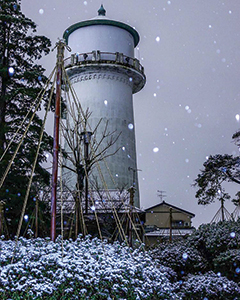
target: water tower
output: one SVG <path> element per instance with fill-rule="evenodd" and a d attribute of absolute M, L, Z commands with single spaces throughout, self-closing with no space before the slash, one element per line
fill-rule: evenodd
<path fill-rule="evenodd" d="M 118 149 L 121 149 L 113 156 L 106 158 L 107 167 L 101 161 L 101 170 L 109 190 L 114 191 L 118 188 L 128 188 L 134 185 L 136 189 L 134 204 L 139 207 L 139 199 L 136 154 L 133 103 L 133 94 L 137 93 L 144 87 L 146 80 L 143 68 L 138 60 L 134 56 L 134 49 L 137 45 L 139 41 L 139 36 L 136 30 L 124 23 L 107 18 L 105 10 L 102 5 L 98 12 L 98 17 L 77 23 L 69 27 L 64 33 L 63 37 L 71 49 L 73 54 L 66 60 L 65 65 L 70 81 L 84 110 L 88 108 L 92 113 L 88 121 L 91 127 L 94 128 L 101 118 L 103 119 L 98 130 L 98 136 L 105 127 L 106 122 L 108 122 L 108 131 L 112 132 L 121 133 L 117 141 L 109 151 L 113 152 Z M 76 175 L 71 173 L 71 186 L 74 187 L 76 183 Z M 112 176 L 108 175 L 110 170 Z"/>

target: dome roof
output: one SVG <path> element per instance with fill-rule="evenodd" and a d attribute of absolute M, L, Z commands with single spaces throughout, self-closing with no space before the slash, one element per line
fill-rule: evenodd
<path fill-rule="evenodd" d="M 139 42 L 140 38 L 138 33 L 135 29 L 128 25 L 124 23 L 117 21 L 109 19 L 105 16 L 106 12 L 102 4 L 100 8 L 98 11 L 98 16 L 92 19 L 84 21 L 79 22 L 72 25 L 66 29 L 63 35 L 64 40 L 65 38 L 66 43 L 68 43 L 68 39 L 70 34 L 76 30 L 80 28 L 89 26 L 98 25 L 107 25 L 114 26 L 120 28 L 121 28 L 127 31 L 133 36 L 134 42 L 134 47 L 136 47 Z"/>

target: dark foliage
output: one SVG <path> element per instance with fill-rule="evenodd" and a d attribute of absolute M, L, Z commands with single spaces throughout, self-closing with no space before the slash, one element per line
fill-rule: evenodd
<path fill-rule="evenodd" d="M 41 58 L 45 54 L 49 53 L 51 44 L 49 39 L 44 36 L 35 35 L 36 29 L 36 24 L 22 13 L 20 6 L 22 1 L 12 0 L 0 0 L 0 89 L 0 158 L 20 125 L 47 79 L 44 75 L 44 70 L 41 65 L 37 65 L 35 61 Z M 10 233 L 15 234 L 18 221 L 22 206 L 27 184 L 37 148 L 42 125 L 42 120 L 35 114 L 28 132 L 20 148 L 2 188 L 0 190 L 0 199 L 5 200 L 5 215 Z M 52 138 L 44 132 L 39 155 L 33 180 L 33 185 L 30 195 L 30 204 L 27 208 L 26 214 L 30 214 L 33 208 L 34 202 L 31 200 L 38 195 L 39 189 L 39 185 L 49 185 L 50 175 L 40 164 L 46 160 L 46 152 L 51 152 L 52 144 Z M 3 174 L 12 156 L 33 113 L 34 107 L 30 112 L 25 122 L 21 127 L 14 141 L 9 148 L 5 156 L 0 162 L 0 174 Z M 48 93 L 47 92 L 43 100 L 47 100 Z M 47 209 L 42 203 L 41 205 L 43 210 Z"/>
<path fill-rule="evenodd" d="M 200 253 L 196 248 L 190 245 L 184 240 L 178 240 L 171 243 L 165 243 L 155 249 L 151 252 L 153 257 L 158 260 L 163 265 L 167 267 L 171 267 L 177 274 L 180 280 L 184 275 L 189 273 L 196 274 L 199 272 L 204 272 L 207 267 L 207 261 Z"/>
<path fill-rule="evenodd" d="M 177 273 L 180 280 L 185 280 L 188 274 L 204 274 L 207 272 L 213 271 L 220 276 L 226 276 L 227 278 L 236 282 L 240 282 L 240 255 L 239 251 L 240 247 L 240 219 L 237 221 L 228 221 L 210 224 L 203 224 L 194 233 L 183 240 L 177 240 L 172 242 L 159 245 L 154 249 L 151 252 L 152 257 L 160 263 L 173 269 Z"/>
<path fill-rule="evenodd" d="M 223 155 L 219 154 L 213 156 L 209 156 L 206 162 L 203 164 L 204 168 L 195 180 L 194 186 L 198 188 L 196 193 L 196 197 L 198 200 L 198 204 L 202 204 L 204 205 L 212 203 L 216 199 L 221 199 L 226 200 L 230 199 L 230 194 L 226 193 L 222 186 L 222 182 L 232 182 L 240 184 L 240 168 L 239 170 L 240 162 L 240 157 L 234 157 L 231 155 L 225 154 Z"/>

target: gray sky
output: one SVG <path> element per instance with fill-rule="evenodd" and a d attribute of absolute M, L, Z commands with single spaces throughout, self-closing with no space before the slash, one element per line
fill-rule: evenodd
<path fill-rule="evenodd" d="M 195 197 L 196 190 L 191 186 L 207 156 L 211 154 L 225 153 L 238 155 L 238 149 L 231 141 L 232 134 L 240 128 L 239 120 L 235 117 L 240 113 L 240 37 L 239 33 L 240 17 L 240 1 L 232 0 L 221 1 L 217 0 L 123 0 L 119 1 L 109 0 L 104 1 L 92 0 L 81 1 L 77 0 L 22 0 L 22 11 L 36 22 L 38 26 L 38 34 L 43 34 L 49 37 L 54 45 L 67 27 L 77 22 L 95 17 L 102 1 L 107 12 L 107 17 L 129 24 L 137 30 L 140 36 L 140 42 L 136 51 L 136 56 L 145 68 L 147 83 L 143 90 L 134 96 L 135 126 L 137 149 L 138 168 L 142 170 L 139 174 L 140 195 L 141 207 L 146 208 L 156 204 L 161 201 L 157 195 L 157 189 L 166 191 L 166 201 L 196 214 L 192 225 L 197 226 L 202 223 L 210 222 L 219 207 L 219 203 L 206 207 L 198 206 Z M 55 52 L 42 61 L 49 74 L 55 64 Z M 238 185 L 230 184 L 225 187 L 234 195 L 238 190 Z M 227 207 L 231 213 L 235 207 L 228 202 Z M 153 148 L 158 148 L 159 152 L 154 152 Z"/>

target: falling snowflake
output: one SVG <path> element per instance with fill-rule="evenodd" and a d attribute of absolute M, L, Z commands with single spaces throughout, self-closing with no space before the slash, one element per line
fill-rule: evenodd
<path fill-rule="evenodd" d="M 9 67 L 8 70 L 8 72 L 9 76 L 13 76 L 15 71 L 13 67 Z"/>

